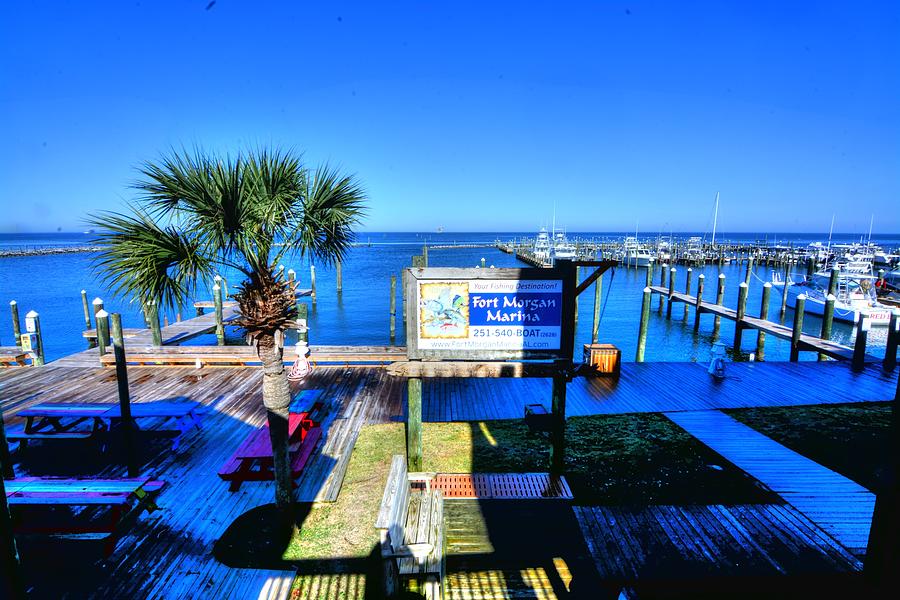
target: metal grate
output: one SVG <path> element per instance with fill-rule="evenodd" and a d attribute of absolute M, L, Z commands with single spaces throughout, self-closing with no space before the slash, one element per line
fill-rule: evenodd
<path fill-rule="evenodd" d="M 487 473 L 477 474 L 439 474 L 434 477 L 431 483 L 432 488 L 441 490 L 446 499 L 571 499 L 573 495 L 564 476 L 554 477 L 544 473 L 495 474 Z"/>

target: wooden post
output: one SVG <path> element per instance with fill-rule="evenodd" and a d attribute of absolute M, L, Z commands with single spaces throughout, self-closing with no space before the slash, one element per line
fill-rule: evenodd
<path fill-rule="evenodd" d="M 662 264 L 660 272 L 660 287 L 664 288 L 667 286 L 668 264 Z M 662 312 L 663 304 L 664 303 L 663 294 L 659 294 L 659 299 L 658 312 Z"/>
<path fill-rule="evenodd" d="M 666 313 L 666 318 L 669 319 L 671 318 L 672 309 L 676 275 L 676 268 L 672 267 L 670 270 L 668 290 L 667 306 Z"/>
<path fill-rule="evenodd" d="M 222 290 L 217 275 L 216 279 L 216 283 L 213 287 L 214 304 L 215 312 L 215 320 L 216 324 L 215 329 L 217 341 L 217 345 L 221 346 L 225 346 L 223 306 Z"/>
<path fill-rule="evenodd" d="M 807 259 L 807 280 L 811 280 L 815 273 L 816 262 L 814 256 L 809 256 Z"/>
<path fill-rule="evenodd" d="M 485 268 L 486 266 L 486 260 L 483 256 L 480 260 L 480 266 L 481 268 Z"/>
<path fill-rule="evenodd" d="M 649 320 L 649 316 L 651 299 L 651 289 L 647 286 L 643 291 L 643 296 L 637 348 L 635 362 L 643 362 L 644 358 Z"/>
<path fill-rule="evenodd" d="M 92 328 L 91 319 L 91 315 L 90 306 L 87 297 L 87 293 L 84 289 L 80 291 L 81 295 L 83 309 L 85 326 L 85 330 L 88 330 Z"/>
<path fill-rule="evenodd" d="M 602 287 L 602 275 L 596 279 L 595 286 L 593 318 L 592 333 L 592 344 L 597 344 L 598 342 L 601 303 Z"/>
<path fill-rule="evenodd" d="M 652 285 L 652 281 L 654 270 L 653 265 L 653 261 L 651 260 L 648 266 L 646 274 L 646 282 L 645 287 L 649 287 Z"/>
<path fill-rule="evenodd" d="M 837 268 L 832 268 L 829 279 L 828 293 L 832 295 L 836 295 L 837 291 L 840 274 L 840 270 Z"/>
<path fill-rule="evenodd" d="M 887 372 L 893 371 L 897 363 L 897 351 L 900 344 L 900 309 L 896 308 L 892 310 L 888 328 L 885 356 L 883 362 L 883 369 Z"/>
<path fill-rule="evenodd" d="M 823 311 L 823 317 L 820 338 L 823 340 L 830 340 L 832 331 L 833 317 L 836 298 L 834 295 L 829 293 L 826 297 L 826 302 Z M 819 353 L 818 358 L 819 361 L 825 361 L 829 359 L 825 354 Z"/>
<path fill-rule="evenodd" d="M 784 266 L 783 281 L 780 314 L 784 315 L 786 311 L 786 302 L 789 283 L 790 269 L 790 265 L 787 261 Z"/>
<path fill-rule="evenodd" d="M 407 313 L 407 302 L 406 295 L 407 283 L 407 279 L 408 275 L 406 269 L 401 270 L 401 296 L 402 318 L 404 323 L 406 323 Z"/>
<path fill-rule="evenodd" d="M 725 277 L 724 273 L 719 273 L 718 280 L 716 298 L 716 305 L 722 306 L 724 301 L 725 283 Z M 717 314 L 714 318 L 713 334 L 713 338 L 718 338 L 720 327 L 721 317 Z"/>
<path fill-rule="evenodd" d="M 795 307 L 791 341 L 790 358 L 791 363 L 799 360 L 800 344 L 805 307 L 806 296 L 803 293 L 797 296 Z"/>
<path fill-rule="evenodd" d="M 406 436 L 407 434 L 407 456 L 408 470 L 412 472 L 422 471 L 422 455 L 423 451 L 422 444 L 422 380 L 418 378 L 408 378 L 408 402 Z"/>
<path fill-rule="evenodd" d="M 753 273 L 753 257 L 751 256 L 748 260 L 745 272 L 745 277 L 744 281 L 749 287 L 750 280 Z"/>
<path fill-rule="evenodd" d="M 316 280 L 315 267 L 312 263 L 310 266 L 311 284 L 311 293 L 310 295 L 312 303 L 315 304 L 316 302 Z"/>
<path fill-rule="evenodd" d="M 425 245 L 424 243 L 422 252 L 423 262 L 423 266 L 427 268 L 428 266 L 429 259 L 428 258 L 428 247 L 426 243 Z"/>
<path fill-rule="evenodd" d="M 574 302 L 573 328 L 577 334 L 578 315 L 579 303 L 577 295 Z M 579 275 L 580 271 L 580 267 L 576 266 L 574 270 L 575 272 L 575 286 L 577 287 L 580 281 Z"/>
<path fill-rule="evenodd" d="M 296 289 L 295 288 L 296 280 L 296 273 L 294 269 L 289 269 L 287 272 L 288 282 L 292 290 Z"/>
<path fill-rule="evenodd" d="M 35 343 L 32 351 L 34 356 L 32 366 L 43 366 L 45 363 L 44 349 L 39 314 L 33 310 L 27 313 L 25 317 L 26 333 L 35 333 Z"/>
<path fill-rule="evenodd" d="M 749 287 L 746 282 L 742 282 L 739 286 L 739 291 L 737 303 L 735 326 L 734 341 L 733 350 L 736 358 L 739 354 L 741 349 L 742 337 L 744 326 L 743 320 L 746 312 L 746 306 Z"/>
<path fill-rule="evenodd" d="M 162 335 L 160 326 L 158 305 L 156 301 L 151 301 L 147 306 L 147 316 L 149 320 L 152 337 L 152 343 L 154 347 L 161 347 L 162 343 Z"/>
<path fill-rule="evenodd" d="M 390 283 L 390 309 L 389 314 L 390 322 L 389 326 L 390 332 L 390 339 L 393 343 L 395 339 L 396 328 L 395 330 L 396 312 L 396 276 L 391 274 Z"/>
<path fill-rule="evenodd" d="M 95 317 L 95 327 L 96 325 L 96 316 L 98 312 L 104 309 L 104 304 L 101 298 L 97 297 L 92 302 L 92 307 L 93 313 Z"/>
<path fill-rule="evenodd" d="M 771 282 L 766 282 L 763 287 L 759 318 L 765 321 L 768 317 L 768 312 L 772 286 Z M 766 333 L 761 329 L 757 331 L 756 360 L 761 361 L 765 360 L 765 345 Z"/>
<path fill-rule="evenodd" d="M 298 340 L 305 342 L 309 341 L 308 332 L 309 327 L 308 312 L 308 305 L 303 302 L 298 302 L 297 306 L 298 312 L 298 320 L 303 322 L 306 326 L 306 330 L 299 330 L 298 335 Z"/>
<path fill-rule="evenodd" d="M 566 421 L 565 417 L 566 409 L 566 388 L 567 382 L 565 373 L 561 372 L 553 376 L 552 386 L 551 411 L 554 423 L 551 433 L 550 462 L 550 475 L 562 475 L 565 469 L 565 431 Z"/>
<path fill-rule="evenodd" d="M 854 345 L 854 349 L 852 359 L 852 370 L 859 371 L 865 367 L 865 358 L 867 341 L 867 337 L 870 326 L 869 314 L 867 310 L 861 310 L 859 313 L 859 318 L 856 324 L 856 337 Z"/>
<path fill-rule="evenodd" d="M 685 291 L 686 296 L 690 296 L 692 284 L 692 268 L 688 268 L 686 272 Z M 689 314 L 689 302 L 684 302 L 684 320 L 687 321 Z"/>
<path fill-rule="evenodd" d="M 97 345 L 100 359 L 102 365 L 102 359 L 106 352 L 110 342 L 109 335 L 109 314 L 104 310 L 102 309 L 95 314 L 95 318 L 97 339 Z"/>
<path fill-rule="evenodd" d="M 15 339 L 15 344 L 17 347 L 21 347 L 21 334 L 20 321 L 17 302 L 13 299 L 10 303 L 13 331 L 13 335 Z"/>
<path fill-rule="evenodd" d="M 336 265 L 336 290 L 338 294 L 342 294 L 342 264 L 341 260 L 337 260 Z"/>
<path fill-rule="evenodd" d="M 138 470 L 135 454 L 134 439 L 134 422 L 131 416 L 129 388 L 124 340 L 120 313 L 112 313 L 111 318 L 112 342 L 116 366 L 116 374 L 121 422 L 126 461 L 129 477 L 138 477 Z"/>
<path fill-rule="evenodd" d="M 695 310 L 694 331 L 697 332 L 700 326 L 700 318 L 702 310 L 702 299 L 705 282 L 705 276 L 702 272 L 698 277 L 697 293 L 696 295 Z"/>

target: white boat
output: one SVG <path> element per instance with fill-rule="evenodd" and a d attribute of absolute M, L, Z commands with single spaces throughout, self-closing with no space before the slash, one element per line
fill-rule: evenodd
<path fill-rule="evenodd" d="M 871 326 L 888 326 L 891 310 L 877 301 L 875 282 L 877 278 L 868 273 L 841 270 L 835 295 L 834 320 L 853 324 L 858 321 L 862 312 L 867 311 Z M 782 294 L 786 294 L 786 305 L 792 309 L 796 308 L 797 297 L 803 293 L 806 297 L 803 312 L 820 316 L 824 315 L 830 277 L 830 273 L 822 272 L 816 273 L 810 278 L 795 282 L 789 277 L 787 282 L 783 281 L 778 273 L 773 272 L 771 284 L 782 289 Z"/>
<path fill-rule="evenodd" d="M 553 260 L 558 259 L 576 260 L 577 252 L 575 245 L 569 242 L 564 232 L 560 230 L 554 230 L 551 255 Z"/>
<path fill-rule="evenodd" d="M 643 267 L 647 267 L 651 265 L 654 260 L 653 254 L 638 242 L 636 237 L 629 236 L 624 239 L 624 252 L 621 258 L 621 262 L 626 266 Z"/>
<path fill-rule="evenodd" d="M 538 232 L 533 249 L 534 258 L 545 263 L 549 263 L 551 259 L 551 245 L 549 235 L 546 229 L 542 227 L 540 231 Z"/>

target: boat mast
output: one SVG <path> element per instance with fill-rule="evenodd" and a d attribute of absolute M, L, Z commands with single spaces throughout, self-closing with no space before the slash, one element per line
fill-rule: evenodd
<path fill-rule="evenodd" d="M 715 202 L 714 220 L 712 234 L 712 246 L 715 247 L 715 240 L 717 221 L 717 217 L 719 201 L 719 192 L 717 191 Z"/>

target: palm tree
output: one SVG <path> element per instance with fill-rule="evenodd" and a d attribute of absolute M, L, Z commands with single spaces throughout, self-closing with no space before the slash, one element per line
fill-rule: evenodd
<path fill-rule="evenodd" d="M 267 413 L 275 467 L 276 504 L 283 509 L 292 503 L 292 483 L 288 444 L 288 420 L 290 392 L 276 333 L 293 325 L 297 317 L 295 291 L 275 266 L 287 254 L 312 257 L 325 264 L 342 259 L 352 241 L 354 227 L 363 215 L 365 194 L 355 179 L 326 166 L 309 171 L 294 152 L 260 149 L 231 158 L 202 152 L 175 151 L 155 162 L 147 162 L 139 168 L 142 176 L 134 186 L 141 194 L 126 213 L 104 212 L 90 216 L 90 223 L 101 231 L 96 242 L 101 249 L 94 265 L 100 276 L 115 292 L 146 306 L 154 302 L 168 308 L 182 307 L 190 300 L 201 282 L 207 281 L 220 269 L 235 269 L 245 278 L 235 295 L 241 313 L 234 322 L 244 328 L 255 343 L 263 371 L 262 397 Z"/>

